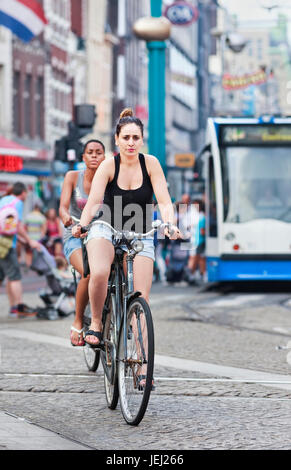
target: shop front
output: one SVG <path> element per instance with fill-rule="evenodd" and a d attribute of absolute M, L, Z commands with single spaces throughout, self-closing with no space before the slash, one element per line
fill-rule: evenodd
<path fill-rule="evenodd" d="M 43 209 L 47 208 L 52 198 L 51 167 L 51 163 L 48 159 L 47 151 L 31 149 L 23 146 L 18 143 L 0 136 L 0 197 L 4 195 L 15 182 L 20 181 L 24 183 L 27 187 L 29 192 L 25 207 L 29 211 L 36 202 L 40 203 Z"/>

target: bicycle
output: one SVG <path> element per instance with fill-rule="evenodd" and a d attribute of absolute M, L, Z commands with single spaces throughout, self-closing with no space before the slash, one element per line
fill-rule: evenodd
<path fill-rule="evenodd" d="M 102 315 L 103 332 L 101 342 L 96 346 L 89 346 L 95 350 L 99 350 L 104 373 L 104 381 L 107 404 L 110 409 L 115 409 L 119 399 L 123 417 L 129 425 L 138 425 L 143 418 L 146 411 L 153 386 L 154 354 L 154 329 L 150 307 L 139 291 L 134 291 L 133 282 L 133 259 L 143 248 L 142 239 L 151 236 L 160 228 L 170 227 L 170 224 L 163 224 L 157 220 L 152 223 L 152 229 L 144 234 L 127 231 L 117 231 L 109 224 L 103 221 L 94 221 L 86 227 L 81 228 L 84 233 L 94 224 L 104 224 L 112 231 L 112 241 L 115 253 L 108 282 L 108 287 Z M 126 273 L 124 273 L 123 264 L 124 253 L 126 253 Z"/>

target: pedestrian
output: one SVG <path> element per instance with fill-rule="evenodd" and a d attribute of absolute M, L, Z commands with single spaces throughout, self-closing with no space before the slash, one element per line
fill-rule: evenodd
<path fill-rule="evenodd" d="M 81 227 L 89 224 L 104 199 L 103 207 L 104 211 L 103 220 L 107 219 L 116 230 L 125 229 L 146 232 L 151 228 L 152 220 L 152 202 L 154 193 L 164 222 L 174 223 L 174 212 L 165 177 L 159 161 L 155 156 L 140 154 L 143 143 L 143 123 L 133 113 L 131 109 L 127 107 L 121 114 L 116 127 L 115 141 L 120 153 L 116 156 L 102 162 L 93 179 L 89 197 L 81 217 L 80 224 L 73 227 L 72 232 L 75 237 L 85 237 L 90 269 L 89 294 L 92 316 L 90 328 L 85 337 L 85 341 L 89 344 L 95 346 L 101 341 L 102 319 L 102 311 L 107 291 L 107 284 L 114 255 L 114 248 L 112 242 L 112 232 L 104 225 L 96 224 L 91 227 L 87 234 L 81 234 Z M 143 297 L 148 301 L 153 277 L 154 249 L 153 237 L 143 241 L 144 249 L 134 258 L 134 289 L 141 292 Z M 170 238 L 177 238 L 179 231 L 174 225 Z M 165 228 L 165 235 L 170 236 L 169 230 Z"/>
<path fill-rule="evenodd" d="M 73 273 L 70 271 L 68 262 L 67 261 L 64 257 L 57 257 L 59 256 L 55 257 L 56 267 L 58 275 L 62 278 L 65 279 L 73 280 Z"/>
<path fill-rule="evenodd" d="M 25 219 L 25 226 L 28 236 L 33 240 L 39 241 L 44 238 L 46 230 L 46 216 L 42 213 L 41 208 L 39 203 L 35 203 L 33 209 L 33 210 L 28 213 Z M 26 266 L 29 267 L 31 266 L 32 258 L 32 251 L 29 246 L 25 246 L 25 258 Z"/>
<path fill-rule="evenodd" d="M 168 285 L 166 275 L 167 268 L 165 259 L 166 257 L 167 242 L 168 238 L 166 237 L 160 237 L 156 232 L 154 236 L 155 256 L 155 261 L 159 280 L 164 286 Z M 161 216 L 157 205 L 154 206 L 153 218 L 154 220 L 159 219 L 160 221 Z"/>
<path fill-rule="evenodd" d="M 205 244 L 205 206 L 202 200 L 197 199 L 193 201 L 194 206 L 199 208 L 199 212 L 198 219 L 192 238 L 192 248 L 190 254 L 188 265 L 191 275 L 197 276 L 195 278 L 201 280 L 205 280 L 206 274 Z M 196 275 L 197 269 L 198 271 L 197 275 Z"/>
<path fill-rule="evenodd" d="M 67 260 L 76 270 L 80 274 L 81 278 L 78 283 L 76 294 L 76 304 L 75 317 L 71 329 L 71 343 L 75 346 L 84 346 L 83 334 L 83 319 L 84 311 L 88 302 L 88 287 L 89 277 L 84 277 L 82 250 L 82 244 L 80 240 L 72 236 L 73 216 L 80 220 L 82 211 L 87 201 L 94 175 L 101 162 L 105 159 L 105 148 L 102 142 L 93 138 L 85 144 L 82 157 L 86 166 L 85 170 L 71 171 L 66 174 L 63 185 L 60 201 L 60 206 L 59 213 L 65 228 L 63 238 L 64 248 L 64 253 Z"/>
<path fill-rule="evenodd" d="M 62 256 L 63 254 L 62 233 L 62 229 L 60 219 L 57 214 L 55 208 L 50 208 L 46 213 L 46 219 L 44 228 L 45 234 L 43 241 L 47 248 L 49 252 L 55 256 Z"/>
<path fill-rule="evenodd" d="M 27 234 L 23 222 L 23 208 L 24 202 L 27 196 L 27 190 L 25 185 L 21 182 L 16 182 L 12 188 L 11 194 L 3 197 L 0 201 L 0 227 L 1 231 L 0 238 L 0 266 L 1 280 L 3 281 L 6 276 L 6 289 L 10 307 L 9 316 L 14 317 L 36 315 L 37 312 L 23 303 L 23 292 L 20 267 L 17 256 L 16 248 L 18 234 L 29 245 L 31 249 L 39 249 L 39 242 L 32 240 Z"/>

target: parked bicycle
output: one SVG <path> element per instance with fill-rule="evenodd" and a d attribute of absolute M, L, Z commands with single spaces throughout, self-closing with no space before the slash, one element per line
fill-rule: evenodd
<path fill-rule="evenodd" d="M 104 224 L 109 227 L 112 233 L 112 240 L 115 252 L 108 283 L 108 289 L 102 315 L 103 332 L 101 342 L 96 346 L 86 346 L 95 352 L 99 351 L 104 373 L 104 381 L 107 404 L 110 409 L 115 409 L 119 399 L 123 416 L 126 422 L 131 425 L 138 425 L 142 419 L 146 411 L 153 385 L 154 355 L 154 329 L 150 307 L 139 291 L 134 291 L 133 280 L 133 260 L 137 254 L 144 249 L 142 240 L 151 236 L 160 228 L 170 227 L 170 224 L 162 224 L 160 220 L 155 220 L 151 230 L 144 234 L 127 231 L 116 231 L 111 225 L 101 221 L 94 221 L 89 226 L 81 228 L 83 232 L 88 231 L 89 227 L 95 224 Z M 91 352 L 91 366 L 95 360 L 94 368 L 98 360 Z M 126 270 L 123 269 L 124 255 L 126 260 Z"/>

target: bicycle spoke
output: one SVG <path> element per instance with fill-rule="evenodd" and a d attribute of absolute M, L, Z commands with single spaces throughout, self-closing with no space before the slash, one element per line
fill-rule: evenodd
<path fill-rule="evenodd" d="M 116 346 L 117 342 L 116 333 L 116 310 L 115 295 L 111 294 L 108 312 L 107 312 L 105 320 L 103 337 L 104 345 L 104 349 L 101 353 L 102 362 L 104 371 L 104 380 L 105 392 L 107 403 L 109 408 L 114 409 L 116 408 L 118 401 L 118 387 L 116 373 Z"/>

